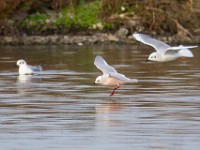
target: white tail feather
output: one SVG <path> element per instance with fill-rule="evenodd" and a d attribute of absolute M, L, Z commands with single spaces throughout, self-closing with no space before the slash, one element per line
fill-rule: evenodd
<path fill-rule="evenodd" d="M 192 53 L 189 49 L 183 49 L 178 52 L 179 53 L 181 57 L 194 57 Z"/>

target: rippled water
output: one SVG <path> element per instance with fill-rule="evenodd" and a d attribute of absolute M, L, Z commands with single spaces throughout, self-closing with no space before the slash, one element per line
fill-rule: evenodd
<path fill-rule="evenodd" d="M 184 150 L 199 149 L 200 143 L 200 49 L 193 49 L 194 58 L 183 61 L 178 60 L 166 63 L 145 63 L 147 56 L 152 52 L 152 48 L 130 45 L 98 45 L 94 46 L 59 46 L 61 47 L 47 46 L 15 47 L 0 47 L 0 54 L 0 141 L 1 149 L 11 150 L 62 149 L 75 149 L 100 150 L 105 149 L 109 150 L 113 149 L 140 150 L 155 149 L 159 150 L 178 149 Z M 140 82 L 133 84 L 122 85 L 110 101 L 109 94 L 114 87 L 109 87 L 93 85 L 95 78 L 102 73 L 93 65 L 94 57 L 99 54 L 103 56 L 109 64 L 113 66 L 120 72 L 131 78 L 137 78 Z M 18 68 L 16 65 L 16 61 L 22 58 L 32 65 L 41 64 L 45 70 L 41 74 L 30 76 L 18 76 Z"/>

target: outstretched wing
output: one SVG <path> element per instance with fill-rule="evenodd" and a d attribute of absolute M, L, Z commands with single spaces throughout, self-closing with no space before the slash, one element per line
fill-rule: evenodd
<path fill-rule="evenodd" d="M 178 45 L 180 46 L 175 46 L 167 48 L 166 50 L 179 50 L 184 49 L 195 48 L 199 46 L 188 46 Z"/>
<path fill-rule="evenodd" d="M 183 49 L 179 50 L 181 49 L 177 50 L 168 50 L 164 53 L 167 54 L 172 55 L 177 54 L 181 57 L 193 57 L 193 55 L 191 51 L 189 49 L 185 48 Z"/>
<path fill-rule="evenodd" d="M 192 52 L 188 49 L 181 49 L 178 53 L 183 57 L 194 57 Z"/>
<path fill-rule="evenodd" d="M 99 56 L 96 56 L 94 63 L 98 69 L 100 69 L 103 73 L 104 74 L 110 75 L 111 76 L 124 82 L 137 82 L 137 80 L 135 79 L 130 79 L 126 77 L 125 76 L 125 75 L 118 73 L 113 67 L 108 65 L 107 62 L 102 58 L 104 57 L 102 57 L 98 55 Z"/>
<path fill-rule="evenodd" d="M 104 57 L 102 57 L 98 55 L 99 56 L 96 56 L 94 63 L 98 69 L 100 69 L 103 73 L 104 74 L 111 74 L 109 73 L 113 72 L 117 73 L 117 71 L 111 66 L 107 64 L 107 62 L 102 58 Z"/>
<path fill-rule="evenodd" d="M 103 73 L 104 74 L 110 75 L 111 76 L 124 82 L 137 82 L 137 80 L 135 79 L 130 79 L 126 77 L 125 76 L 125 75 L 118 73 L 113 67 L 108 65 L 107 62 L 102 58 L 104 57 L 102 57 L 98 55 L 99 56 L 96 56 L 94 63 L 98 69 L 100 69 Z"/>
<path fill-rule="evenodd" d="M 199 46 L 186 46 L 178 45 L 180 46 L 172 47 L 168 48 L 165 52 L 164 54 L 173 54 L 177 53 L 181 54 L 186 57 L 193 57 L 193 55 L 191 51 L 190 52 L 189 48 L 195 48 Z"/>
<path fill-rule="evenodd" d="M 135 39 L 145 44 L 152 46 L 155 50 L 159 52 L 162 51 L 166 50 L 167 49 L 171 47 L 167 44 L 163 42 L 153 38 L 148 35 L 139 33 L 134 33 L 133 36 Z"/>
<path fill-rule="evenodd" d="M 124 82 L 129 82 L 136 83 L 137 81 L 137 79 L 132 79 L 128 78 L 124 75 L 116 72 L 115 74 L 115 72 L 111 72 L 110 75 L 111 76 L 120 80 Z"/>

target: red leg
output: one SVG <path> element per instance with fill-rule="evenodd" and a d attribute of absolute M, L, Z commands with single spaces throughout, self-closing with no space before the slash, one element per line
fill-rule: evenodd
<path fill-rule="evenodd" d="M 115 91 L 121 86 L 118 86 L 114 88 L 110 95 L 110 97 L 115 94 Z"/>

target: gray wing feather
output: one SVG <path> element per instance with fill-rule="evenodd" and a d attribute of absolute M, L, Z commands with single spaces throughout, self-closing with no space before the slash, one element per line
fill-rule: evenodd
<path fill-rule="evenodd" d="M 109 75 L 120 80 L 124 82 L 130 82 L 130 79 L 126 77 L 125 76 L 125 75 L 115 72 L 108 73 L 111 74 Z"/>
<path fill-rule="evenodd" d="M 180 46 L 172 47 L 168 48 L 165 52 L 164 54 L 174 54 L 179 52 L 179 51 L 187 49 L 187 51 L 191 51 L 188 49 L 191 48 L 195 48 L 199 46 L 186 46 L 178 45 Z M 189 55 L 191 55 L 190 53 Z M 188 52 L 188 53 L 189 53 L 190 52 Z"/>
<path fill-rule="evenodd" d="M 145 34 L 135 33 L 134 32 L 133 36 L 135 39 L 143 43 L 151 46 L 157 51 L 163 51 L 169 48 L 171 47 L 167 44 L 163 42 L 153 38 L 148 35 Z"/>
<path fill-rule="evenodd" d="M 43 70 L 41 66 L 40 65 L 38 66 L 30 66 L 29 64 L 30 69 L 33 71 L 42 71 Z"/>
<path fill-rule="evenodd" d="M 170 55 L 174 54 L 178 54 L 182 57 L 193 57 L 193 55 L 191 51 L 189 49 L 185 48 L 186 49 L 176 50 L 168 50 L 164 53 L 166 54 L 170 54 Z"/>
<path fill-rule="evenodd" d="M 184 49 L 195 48 L 199 46 L 188 46 L 178 45 L 180 46 L 175 46 L 167 48 L 167 50 L 179 50 Z"/>
<path fill-rule="evenodd" d="M 110 74 L 110 72 L 117 72 L 113 67 L 108 65 L 107 62 L 102 58 L 104 57 L 102 57 L 98 55 L 99 56 L 96 56 L 94 63 L 98 69 L 99 69 L 105 74 Z"/>
<path fill-rule="evenodd" d="M 180 49 L 178 50 L 168 50 L 163 53 L 165 54 L 173 55 L 177 53 L 178 53 Z"/>

